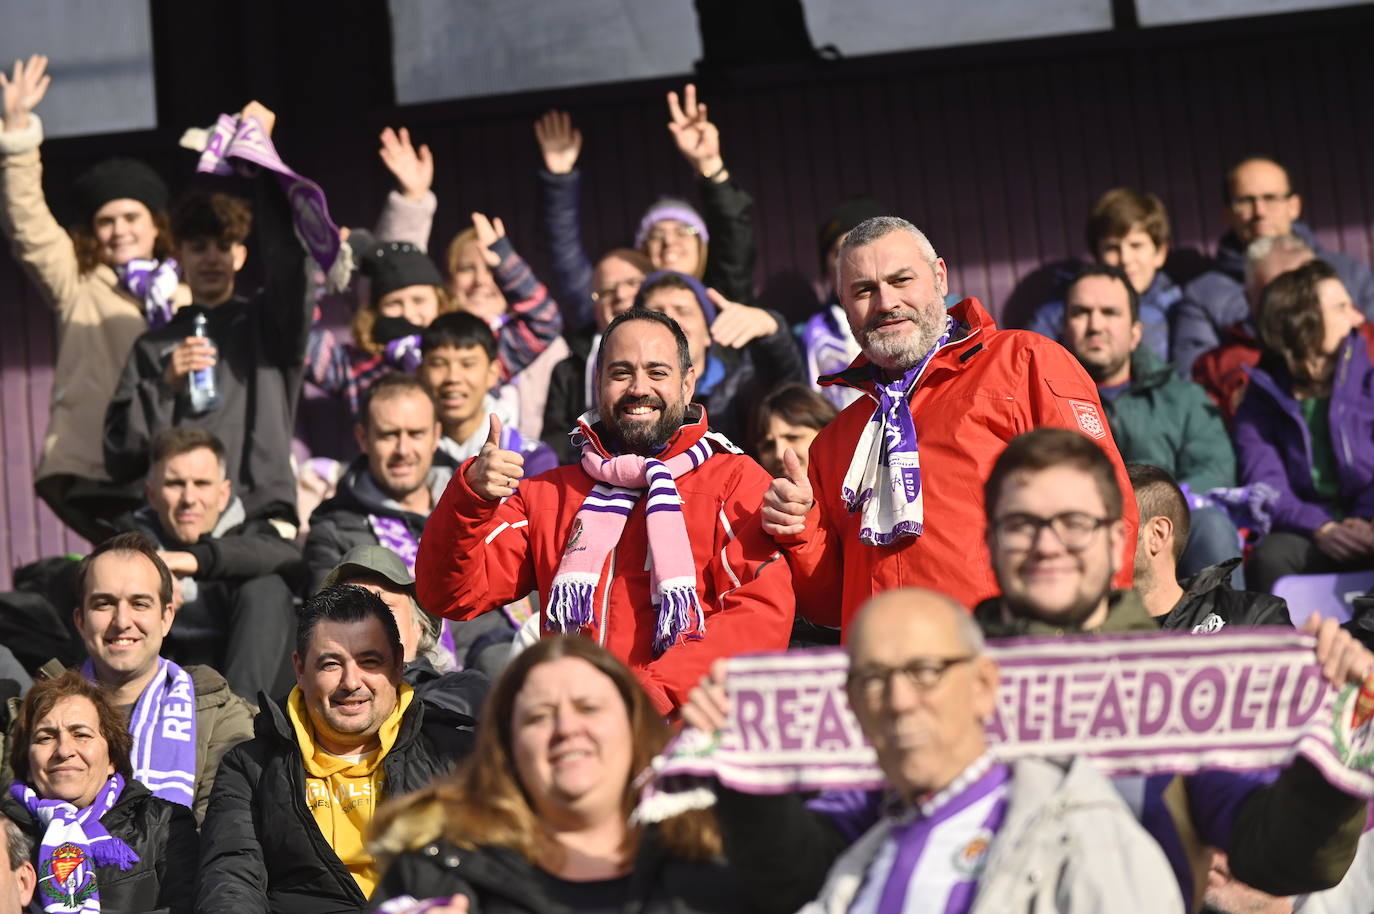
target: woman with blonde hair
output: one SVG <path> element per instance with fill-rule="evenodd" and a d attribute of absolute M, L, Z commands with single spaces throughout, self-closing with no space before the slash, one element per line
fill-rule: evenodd
<path fill-rule="evenodd" d="M 627 668 L 591 640 L 576 636 L 545 637 L 517 657 L 494 686 L 486 704 L 476 750 L 454 775 L 426 790 L 401 799 L 380 811 L 374 825 L 374 853 L 394 858 L 372 899 L 374 909 L 389 912 L 417 911 L 434 902 L 415 899 L 446 899 L 450 911 L 525 912 L 636 910 L 646 913 L 747 911 L 732 873 L 718 859 L 720 842 L 710 813 L 692 811 L 646 829 L 628 823 L 641 789 L 640 775 L 667 741 L 668 728 Z"/>

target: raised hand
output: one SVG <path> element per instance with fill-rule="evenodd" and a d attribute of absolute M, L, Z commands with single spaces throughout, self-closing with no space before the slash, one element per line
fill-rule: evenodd
<path fill-rule="evenodd" d="M 767 310 L 730 301 L 714 289 L 707 289 L 708 298 L 717 306 L 718 314 L 710 329 L 713 342 L 727 347 L 739 349 L 756 339 L 774 334 L 778 329 L 777 321 Z"/>
<path fill-rule="evenodd" d="M 719 129 L 708 119 L 706 103 L 698 103 L 694 84 L 689 83 L 685 87 L 681 102 L 676 92 L 670 91 L 667 96 L 670 119 L 668 127 L 680 151 L 692 167 L 705 177 L 714 177 L 721 173 L 724 167 L 720 149 Z"/>
<path fill-rule="evenodd" d="M 804 531 L 806 515 L 814 505 L 813 491 L 808 477 L 799 459 L 790 447 L 783 452 L 784 477 L 775 478 L 765 494 L 762 515 L 762 529 L 771 536 L 797 535 Z"/>
<path fill-rule="evenodd" d="M 276 114 L 261 103 L 255 100 L 249 102 L 240 113 L 240 117 L 254 117 L 261 125 L 265 133 L 270 137 L 275 126 Z"/>
<path fill-rule="evenodd" d="M 469 463 L 465 473 L 465 478 L 470 488 L 478 495 L 488 501 L 498 501 L 513 494 L 519 481 L 523 476 L 523 455 L 500 447 L 501 421 L 493 412 L 490 416 L 490 427 L 488 439 L 483 445 L 478 455 Z"/>
<path fill-rule="evenodd" d="M 729 715 L 729 701 L 725 690 L 726 672 L 726 662 L 723 657 L 713 661 L 709 672 L 691 692 L 686 703 L 681 707 L 680 716 L 686 724 L 706 733 L 714 733 L 723 727 Z"/>
<path fill-rule="evenodd" d="M 506 236 L 505 228 L 502 220 L 498 217 L 489 220 L 487 216 L 478 212 L 472 212 L 471 217 L 478 241 L 484 258 L 489 267 L 494 268 L 500 265 L 500 256 L 489 247 L 494 244 L 501 238 Z"/>
<path fill-rule="evenodd" d="M 216 363 L 216 349 L 207 338 L 191 336 L 185 338 L 173 351 L 164 369 L 163 380 L 166 385 L 173 390 L 178 390 L 185 386 L 187 377 L 191 372 L 213 367 Z"/>
<path fill-rule="evenodd" d="M 546 169 L 553 174 L 565 174 L 572 171 L 579 157 L 583 139 L 581 132 L 573 127 L 569 114 L 551 109 L 538 119 L 534 125 L 535 134 L 542 154 Z"/>
<path fill-rule="evenodd" d="M 426 196 L 433 184 L 434 168 L 431 152 L 427 145 L 422 145 L 417 149 L 413 147 L 407 128 L 403 127 L 396 131 L 387 126 L 380 135 L 381 146 L 379 156 L 384 164 L 393 175 L 403 196 L 412 200 L 420 200 Z"/>
<path fill-rule="evenodd" d="M 3 91 L 3 114 L 5 131 L 18 131 L 28 127 L 30 113 L 42 100 L 51 82 L 51 76 L 46 73 L 48 57 L 34 53 L 26 62 L 16 59 L 12 75 L 8 77 L 0 70 L 0 87 Z"/>

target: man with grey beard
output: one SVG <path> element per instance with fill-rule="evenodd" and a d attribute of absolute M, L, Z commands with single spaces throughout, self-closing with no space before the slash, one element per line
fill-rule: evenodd
<path fill-rule="evenodd" d="M 605 329 L 597 356 L 598 408 L 579 419 L 580 462 L 525 479 L 522 455 L 500 447 L 500 423 L 493 415 L 487 444 L 455 474 L 428 521 L 416 563 L 417 596 L 426 609 L 449 618 L 469 619 L 538 591 L 543 631 L 580 632 L 595 638 L 633 671 L 662 715 L 679 708 L 714 659 L 738 653 L 785 649 L 791 632 L 794 604 L 791 573 L 762 527 L 760 508 L 771 477 L 709 426 L 705 409 L 691 401 L 698 379 L 684 330 L 667 314 L 636 307 L 615 318 Z"/>
<path fill-rule="evenodd" d="M 999 329 L 981 304 L 971 297 L 945 311 L 948 270 L 925 235 L 905 219 L 879 216 L 857 225 L 841 242 L 837 262 L 839 298 L 862 354 L 847 370 L 820 378 L 820 384 L 851 386 L 867 395 L 846 408 L 812 443 L 807 473 L 791 453 L 783 455 L 787 475 L 774 481 L 764 502 L 764 528 L 783 547 L 797 581 L 798 611 L 817 623 L 846 628 L 853 614 L 871 596 L 897 587 L 922 587 L 949 594 L 968 607 L 998 593 L 985 541 L 981 482 L 1008 441 L 1021 432 L 1046 425 L 1075 429 L 1096 441 L 1111 459 L 1124 492 L 1131 489 L 1102 410 L 1095 385 L 1076 360 L 1057 343 L 1035 333 Z M 1127 534 L 1114 586 L 1130 585 L 1137 512 L 1130 498 L 1125 519 Z"/>

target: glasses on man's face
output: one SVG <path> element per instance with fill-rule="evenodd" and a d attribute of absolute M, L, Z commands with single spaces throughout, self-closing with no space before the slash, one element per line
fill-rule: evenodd
<path fill-rule="evenodd" d="M 631 295 L 637 293 L 643 282 L 642 276 L 618 281 L 596 290 L 592 294 L 592 301 L 597 302 L 603 299 L 614 300 L 619 292 L 623 287 Z"/>
<path fill-rule="evenodd" d="M 994 521 L 994 530 L 997 540 L 1003 547 L 1013 549 L 1030 549 L 1039 537 L 1041 530 L 1048 526 L 1066 550 L 1077 552 L 1087 548 L 1100 528 L 1112 522 L 1113 518 L 1098 517 L 1082 512 L 1064 512 L 1050 517 L 1044 517 L 1023 513 L 1014 513 L 1002 516 Z"/>
<path fill-rule="evenodd" d="M 1272 208 L 1288 200 L 1294 195 L 1292 191 L 1281 194 L 1270 193 L 1266 194 L 1235 197 L 1231 198 L 1230 203 L 1233 210 L 1241 212 Z"/>
<path fill-rule="evenodd" d="M 698 233 L 697 228 L 687 225 L 660 225 L 652 229 L 647 236 L 647 242 L 660 245 L 672 241 L 684 241 L 697 237 Z"/>
<path fill-rule="evenodd" d="M 869 705 L 879 704 L 890 695 L 891 684 L 894 676 L 900 674 L 910 686 L 919 692 L 928 692 L 937 687 L 951 667 L 973 660 L 974 654 L 945 658 L 917 658 L 901 666 L 893 667 L 877 665 L 867 665 L 851 670 L 847 678 L 847 687 Z"/>

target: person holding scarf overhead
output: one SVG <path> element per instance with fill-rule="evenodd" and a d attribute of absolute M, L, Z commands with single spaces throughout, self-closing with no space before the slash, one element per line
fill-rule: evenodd
<path fill-rule="evenodd" d="M 657 312 L 634 307 L 608 325 L 598 355 L 599 408 L 579 419 L 582 461 L 524 480 L 524 457 L 500 446 L 501 423 L 493 416 L 487 443 L 454 476 L 429 519 L 415 565 L 418 597 L 432 613 L 468 620 L 538 590 L 543 630 L 592 636 L 633 671 L 661 715 L 675 711 L 715 658 L 741 652 L 783 649 L 788 641 L 795 607 L 790 572 L 760 527 L 759 508 L 769 480 L 766 472 L 721 435 L 709 431 L 706 411 L 691 402 L 697 377 L 686 336 L 674 320 Z"/>
<path fill-rule="evenodd" d="M 104 522 L 138 506 L 141 496 L 136 486 L 124 491 L 111 483 L 102 463 L 98 437 L 105 411 L 133 342 L 146 330 L 166 325 L 174 310 L 190 301 L 189 289 L 179 284 L 176 263 L 168 257 L 170 245 L 166 211 L 168 191 L 160 177 L 143 162 L 112 158 L 96 165 L 71 185 L 78 221 L 65 230 L 54 217 L 44 197 L 39 149 L 43 139 L 42 123 L 34 111 L 50 85 L 46 56 L 34 55 L 15 64 L 12 75 L 0 74 L 4 108 L 0 134 L 0 227 L 45 302 L 57 312 L 59 333 L 50 416 L 36 479 L 36 491 L 66 525 L 88 539 L 97 540 L 110 533 Z"/>
<path fill-rule="evenodd" d="M 44 912 L 82 912 L 86 914 L 134 914 L 156 911 L 172 914 L 191 911 L 198 844 L 195 823 L 188 808 L 156 797 L 131 774 L 130 739 L 118 712 L 102 690 L 72 670 L 54 679 L 38 681 L 28 694 L 16 720 L 11 761 L 16 779 L 0 799 L 0 810 L 35 841 L 38 882 L 33 905 Z"/>
<path fill-rule="evenodd" d="M 986 548 L 980 485 L 1004 444 L 1017 434 L 1043 425 L 1073 428 L 1092 438 L 1110 458 L 1122 489 L 1129 492 L 1129 482 L 1091 378 L 1066 350 L 1041 335 L 999 328 L 976 298 L 945 308 L 948 270 L 927 237 L 907 220 L 886 215 L 861 222 L 839 243 L 837 290 L 862 353 L 847 370 L 821 378 L 822 385 L 845 385 L 864 393 L 815 437 L 806 471 L 791 453 L 784 453 L 785 476 L 774 480 L 764 504 L 763 527 L 782 545 L 797 579 L 798 611 L 817 624 L 847 628 L 854 613 L 871 596 L 898 587 L 923 587 L 947 594 L 969 607 L 998 592 Z M 1133 546 L 1123 545 L 1116 587 L 1130 586 Z M 1134 499 L 1126 500 L 1126 544 L 1134 544 L 1137 519 Z"/>

